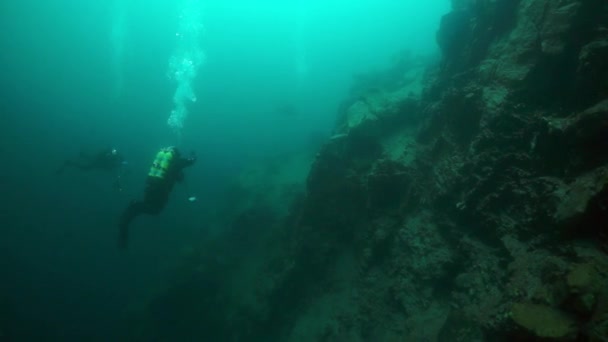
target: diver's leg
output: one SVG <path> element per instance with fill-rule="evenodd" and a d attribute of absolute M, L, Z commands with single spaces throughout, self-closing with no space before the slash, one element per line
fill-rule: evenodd
<path fill-rule="evenodd" d="M 168 189 L 162 181 L 160 182 L 154 179 L 149 179 L 146 188 L 144 192 L 144 201 L 146 204 L 145 210 L 146 214 L 152 215 L 156 215 L 160 213 L 165 206 L 168 200 L 169 196 Z"/>
<path fill-rule="evenodd" d="M 83 160 L 66 160 L 58 169 L 55 173 L 60 174 L 64 172 L 66 168 L 70 167 L 84 171 L 86 171 L 90 170 L 94 168 L 94 166 L 91 162 Z"/>
<path fill-rule="evenodd" d="M 153 200 L 154 201 L 149 201 L 148 205 L 146 208 L 146 214 L 153 215 L 158 215 L 163 210 L 166 205 L 167 201 L 164 197 L 158 197 Z"/>
<path fill-rule="evenodd" d="M 76 168 L 82 171 L 87 171 L 91 170 L 95 168 L 95 164 L 93 162 L 89 161 L 81 161 L 83 162 L 78 162 L 72 163 L 72 167 Z"/>
<path fill-rule="evenodd" d="M 132 201 L 126 209 L 121 216 L 119 226 L 119 238 L 118 242 L 119 248 L 123 249 L 127 247 L 128 243 L 128 229 L 131 222 L 138 216 L 146 212 L 146 204 L 141 201 Z"/>

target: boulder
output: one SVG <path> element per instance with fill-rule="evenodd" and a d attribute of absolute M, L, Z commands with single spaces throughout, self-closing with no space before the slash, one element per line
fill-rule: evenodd
<path fill-rule="evenodd" d="M 608 39 L 603 38 L 589 43 L 582 48 L 578 57 L 577 75 L 576 80 L 576 85 L 579 101 L 590 101 L 595 102 L 602 98 L 608 97 L 608 63 L 605 62 L 608 60 Z M 608 29 L 604 29 L 603 36 L 608 36 Z"/>
<path fill-rule="evenodd" d="M 516 324 L 527 331 L 532 337 L 541 338 L 558 341 L 567 341 L 574 340 L 578 333 L 577 323 L 573 318 L 562 312 L 548 306 L 528 303 L 515 303 L 512 308 L 512 319 Z"/>
<path fill-rule="evenodd" d="M 555 1 L 545 2 L 545 6 L 543 10 L 541 20 L 544 20 L 539 26 L 542 52 L 549 55 L 557 55 L 563 53 L 566 46 L 568 33 L 571 31 L 576 18 L 580 11 L 581 7 L 581 2 L 577 0 L 572 0 L 568 1 Z"/>
<path fill-rule="evenodd" d="M 558 200 L 558 204 L 553 214 L 553 217 L 558 226 L 576 227 L 585 217 L 589 208 L 591 202 L 605 187 L 608 180 L 608 168 L 601 168 L 580 177 L 570 184 L 558 187 L 554 194 Z"/>

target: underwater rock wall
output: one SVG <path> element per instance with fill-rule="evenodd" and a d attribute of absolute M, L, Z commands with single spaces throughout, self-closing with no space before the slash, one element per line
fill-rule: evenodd
<path fill-rule="evenodd" d="M 429 70 L 418 84 L 424 88 L 419 94 L 398 90 L 374 89 L 345 105 L 335 136 L 321 151 L 308 178 L 308 194 L 299 212 L 291 266 L 284 277 L 281 302 L 289 302 L 298 317 L 286 325 L 279 340 L 490 340 L 534 337 L 553 338 L 607 338 L 605 309 L 608 261 L 602 250 L 607 242 L 608 124 L 608 81 L 606 53 L 608 10 L 601 1 L 497 1 L 477 1 L 457 8 L 445 17 L 436 37 L 445 56 L 438 70 Z M 568 284 L 569 275 L 583 265 L 595 275 L 588 290 L 577 290 Z M 531 322 L 526 317 L 549 311 L 547 321 Z M 350 264 L 351 273 L 344 275 L 344 264 Z M 327 300 L 325 311 L 317 306 Z M 551 324 L 562 327 L 558 332 Z"/>
<path fill-rule="evenodd" d="M 276 341 L 485 341 L 534 339 L 599 341 L 608 339 L 608 66 L 608 4 L 598 0 L 483 0 L 454 2 L 454 10 L 444 17 L 436 37 L 444 56 L 438 68 L 409 63 L 398 82 L 391 80 L 384 86 L 362 87 L 342 105 L 334 136 L 320 149 L 307 179 L 306 194 L 293 201 L 289 215 L 277 221 L 270 233 L 256 238 L 259 256 L 230 267 L 205 265 L 204 250 L 196 262 L 207 266 L 175 287 L 174 295 L 185 296 L 181 302 L 168 295 L 158 300 L 164 320 L 181 322 L 179 327 L 149 328 L 149 336 L 199 336 L 217 340 Z M 234 287 L 235 279 L 245 281 L 247 286 Z M 207 288 L 199 278 L 215 280 Z M 213 251 L 230 246 L 219 242 Z"/>

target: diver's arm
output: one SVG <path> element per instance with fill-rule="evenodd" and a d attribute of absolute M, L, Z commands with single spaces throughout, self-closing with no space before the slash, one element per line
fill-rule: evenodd
<path fill-rule="evenodd" d="M 177 182 L 181 182 L 184 180 L 184 176 L 183 169 L 190 166 L 194 164 L 196 160 L 196 159 L 193 154 L 191 157 L 187 158 L 181 158 L 181 157 L 176 161 L 175 178 L 174 178 Z"/>
<path fill-rule="evenodd" d="M 179 163 L 180 169 L 182 169 L 188 167 L 192 165 L 196 162 L 196 156 L 193 154 L 191 154 L 191 156 L 187 158 L 180 158 Z"/>

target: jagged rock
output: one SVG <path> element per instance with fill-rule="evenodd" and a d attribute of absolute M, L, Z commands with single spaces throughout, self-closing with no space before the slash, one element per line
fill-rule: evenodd
<path fill-rule="evenodd" d="M 559 187 L 554 194 L 558 199 L 558 205 L 553 215 L 555 222 L 560 226 L 575 226 L 583 217 L 589 208 L 589 204 L 594 197 L 602 191 L 608 180 L 608 169 L 601 168 L 588 174 L 582 176 L 570 184 Z"/>
<path fill-rule="evenodd" d="M 399 245 L 403 247 L 397 252 L 403 256 L 400 259 L 403 267 L 407 269 L 407 273 L 415 276 L 419 281 L 426 280 L 437 280 L 448 272 L 454 260 L 455 253 L 446 242 L 446 238 L 442 235 L 441 230 L 431 219 L 428 214 L 424 213 L 416 216 L 413 216 L 403 223 L 398 232 Z"/>
<path fill-rule="evenodd" d="M 577 93 L 584 99 L 589 99 L 589 101 L 596 101 L 608 95 L 608 62 L 608 39 L 599 39 L 587 44 L 582 48 L 578 58 L 577 79 Z M 608 29 L 605 29 L 604 36 L 608 36 Z"/>
<path fill-rule="evenodd" d="M 599 297 L 593 314 L 591 318 L 587 329 L 589 337 L 589 341 L 594 342 L 602 342 L 608 340 L 608 298 L 605 294 Z"/>
<path fill-rule="evenodd" d="M 569 0 L 565 1 L 545 1 L 542 15 L 538 20 L 539 37 L 541 41 L 542 52 L 549 55 L 555 55 L 563 53 L 566 43 L 565 39 L 575 22 L 576 17 L 579 13 L 581 6 L 581 0 Z"/>
<path fill-rule="evenodd" d="M 480 342 L 485 341 L 482 329 L 476 322 L 466 318 L 467 316 L 457 310 L 453 310 L 449 315 L 440 332 L 437 341 L 470 342 Z"/>
<path fill-rule="evenodd" d="M 537 39 L 530 16 L 530 5 L 522 5 L 519 10 L 518 16 L 520 19 L 515 27 L 506 39 L 500 41 L 492 49 L 487 59 L 480 64 L 481 79 L 492 79 L 500 83 L 507 85 L 522 81 L 526 78 L 536 62 L 534 55 L 534 51 L 538 49 Z"/>
<path fill-rule="evenodd" d="M 426 70 L 426 64 L 418 63 L 398 62 L 393 73 L 397 74 L 398 82 L 386 80 L 391 84 L 383 87 L 360 85 L 361 90 L 356 91 L 358 94 L 341 105 L 341 115 L 336 128 L 336 135 L 349 134 L 353 132 L 377 136 L 385 133 L 386 129 L 397 123 L 420 120 L 417 116 L 417 109 L 422 93 Z"/>
<path fill-rule="evenodd" d="M 578 0 L 557 1 L 547 0 L 537 1 L 528 0 L 522 2 L 518 9 L 516 25 L 507 38 L 496 43 L 492 48 L 489 55 L 479 68 L 481 78 L 494 81 L 504 85 L 514 86 L 528 79 L 535 67 L 539 65 L 544 55 L 557 55 L 563 52 L 573 25 L 580 11 L 581 4 Z"/>
<path fill-rule="evenodd" d="M 590 292 L 594 292 L 598 290 L 598 282 L 598 277 L 597 273 L 592 264 L 587 263 L 575 265 L 573 269 L 568 273 L 567 278 L 567 284 L 570 290 L 575 293 Z"/>
<path fill-rule="evenodd" d="M 562 312 L 547 306 L 527 303 L 517 303 L 513 305 L 512 312 L 513 321 L 519 326 L 525 329 L 535 337 L 540 338 L 546 338 L 557 341 L 566 341 L 573 340 L 577 337 L 578 330 L 576 321 L 566 314 Z"/>
<path fill-rule="evenodd" d="M 607 259 L 605 254 L 599 253 L 592 257 L 584 257 L 587 261 L 583 263 L 574 264 L 571 269 L 566 278 L 566 283 L 571 297 L 564 303 L 564 307 L 578 314 L 585 319 L 585 324 L 594 327 L 588 330 L 608 338 L 608 296 L 607 287 L 608 283 L 607 274 Z"/>
<path fill-rule="evenodd" d="M 437 33 L 436 40 L 443 53 L 444 60 L 442 66 L 448 74 L 456 73 L 475 66 L 485 58 L 488 50 L 496 38 L 508 31 L 515 22 L 518 2 L 510 0 L 478 1 L 465 0 L 453 2 L 453 10 L 442 18 L 440 28 Z"/>
<path fill-rule="evenodd" d="M 608 146 L 606 136 L 608 136 L 608 100 L 603 100 L 592 107 L 578 114 L 571 118 L 564 119 L 552 128 L 562 129 L 563 138 L 567 140 L 572 144 L 585 147 L 591 144 L 597 143 L 604 147 Z"/>
<path fill-rule="evenodd" d="M 339 132 L 347 134 L 354 131 L 362 131 L 372 135 L 378 135 L 386 127 L 387 121 L 400 115 L 405 121 L 408 116 L 413 116 L 414 114 L 412 109 L 416 107 L 421 90 L 420 79 L 421 81 L 421 73 L 414 80 L 398 90 L 391 92 L 385 92 L 377 91 L 366 94 L 348 108 L 346 112 L 345 122 Z"/>
<path fill-rule="evenodd" d="M 367 176 L 367 190 L 369 194 L 368 207 L 373 210 L 395 207 L 399 206 L 403 197 L 407 195 L 411 180 L 411 176 L 407 169 L 400 164 L 396 162 L 388 160 L 382 160 L 374 165 L 372 172 Z"/>
<path fill-rule="evenodd" d="M 472 24 L 473 15 L 467 6 L 457 5 L 459 7 L 442 17 L 439 30 L 438 31 L 436 37 L 437 42 L 443 53 L 445 58 L 449 60 L 454 59 L 461 55 L 465 49 L 467 43 L 471 38 L 473 30 L 473 22 Z"/>
<path fill-rule="evenodd" d="M 440 335 L 447 320 L 450 313 L 449 306 L 440 303 L 434 302 L 425 310 L 414 315 L 411 315 L 406 325 L 408 333 L 407 333 L 403 341 L 440 341 Z M 469 342 L 473 342 L 472 340 L 468 340 Z"/>
<path fill-rule="evenodd" d="M 356 128 L 361 126 L 363 124 L 370 125 L 377 121 L 378 118 L 374 111 L 372 106 L 364 101 L 362 100 L 355 103 L 347 110 L 346 127 L 346 133 Z"/>
<path fill-rule="evenodd" d="M 571 306 L 573 310 L 582 314 L 589 315 L 593 310 L 596 304 L 598 296 L 598 292 L 601 287 L 601 279 L 598 274 L 593 265 L 589 263 L 577 264 L 568 274 L 566 280 L 567 285 L 572 295 Z"/>
<path fill-rule="evenodd" d="M 555 213 L 554 217 L 558 223 L 566 223 L 573 218 L 580 218 L 584 213 L 593 208 L 588 208 L 589 203 L 605 188 L 608 181 L 608 167 L 606 163 L 608 155 L 608 99 L 582 112 L 569 118 L 561 119 L 546 119 L 549 145 L 545 144 L 545 156 L 550 156 L 563 172 L 576 175 L 576 178 L 567 185 L 560 187 L 555 193 L 560 203 Z M 552 145 L 552 150 L 546 147 Z"/>
<path fill-rule="evenodd" d="M 585 110 L 568 118 L 545 118 L 546 126 L 540 140 L 545 158 L 552 158 L 554 163 L 560 168 L 568 173 L 581 174 L 604 165 L 608 159 L 608 122 L 608 100 L 604 100 Z"/>
<path fill-rule="evenodd" d="M 489 114 L 486 116 L 494 117 L 497 113 L 501 113 L 503 108 L 502 108 L 507 99 L 509 95 L 509 90 L 505 87 L 495 85 L 489 86 L 483 88 L 482 92 L 482 96 L 484 105 L 484 112 Z"/>

